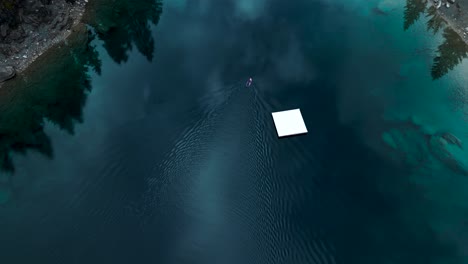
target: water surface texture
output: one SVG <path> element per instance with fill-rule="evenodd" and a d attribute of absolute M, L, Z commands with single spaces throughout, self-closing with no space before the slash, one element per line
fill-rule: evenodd
<path fill-rule="evenodd" d="M 2 91 L 2 132 L 1 156 L 0 259 L 2 263 L 230 263 L 403 264 L 459 264 L 468 261 L 468 191 L 468 156 L 465 143 L 468 139 L 465 100 L 468 63 L 464 61 L 434 81 L 430 73 L 434 54 L 418 51 L 435 50 L 442 42 L 442 35 L 426 31 L 427 18 L 422 17 L 405 30 L 404 1 L 248 0 L 171 0 L 155 6 L 153 1 L 100 1 L 95 4 L 94 22 L 82 41 L 60 48 L 68 52 L 56 60 L 60 78 L 45 78 L 38 74 L 18 80 L 16 86 Z M 270 112 L 300 108 L 309 131 L 307 135 L 278 139 Z M 247 89 L 244 84 L 248 77 L 253 77 L 254 83 Z"/>

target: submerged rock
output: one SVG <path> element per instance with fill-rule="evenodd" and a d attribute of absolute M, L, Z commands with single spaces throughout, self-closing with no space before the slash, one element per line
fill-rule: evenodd
<path fill-rule="evenodd" d="M 443 138 L 448 142 L 452 144 L 456 145 L 460 148 L 462 149 L 462 142 L 459 138 L 452 134 L 447 132 L 448 133 L 444 133 L 440 136 Z"/>
<path fill-rule="evenodd" d="M 440 161 L 453 171 L 462 175 L 468 176 L 468 168 L 462 160 L 458 159 L 456 153 L 458 151 L 450 146 L 456 146 L 461 152 L 462 148 L 462 141 L 454 135 L 450 133 L 437 133 L 432 135 L 429 141 L 429 144 L 431 148 L 431 153 Z"/>
<path fill-rule="evenodd" d="M 0 66 L 0 83 L 10 79 L 14 77 L 16 73 L 15 69 L 11 66 Z"/>

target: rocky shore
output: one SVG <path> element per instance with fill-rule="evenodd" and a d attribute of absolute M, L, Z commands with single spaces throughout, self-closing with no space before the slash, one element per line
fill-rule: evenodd
<path fill-rule="evenodd" d="M 438 13 L 445 21 L 449 27 L 453 29 L 468 45 L 468 0 L 429 0 L 430 3 L 436 8 Z"/>
<path fill-rule="evenodd" d="M 72 27 L 79 23 L 84 12 L 88 0 L 1 0 L 0 5 L 1 10 L 0 15 L 0 83 L 12 78 L 17 74 L 24 70 L 38 57 L 55 44 L 66 39 L 70 35 Z"/>
<path fill-rule="evenodd" d="M 2 82 L 8 80 L 12 78 L 16 75 L 16 73 L 15 69 L 11 66 L 2 66 L 4 67 L 0 67 L 0 82 Z"/>

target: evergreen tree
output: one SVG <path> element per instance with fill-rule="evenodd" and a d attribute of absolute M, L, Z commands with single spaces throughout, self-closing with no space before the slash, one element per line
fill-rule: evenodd
<path fill-rule="evenodd" d="M 407 30 L 412 25 L 420 18 L 421 14 L 425 12 L 426 10 L 426 4 L 427 4 L 425 0 L 407 0 L 406 3 L 404 14 L 404 30 Z"/>
<path fill-rule="evenodd" d="M 438 55 L 434 59 L 434 63 L 431 70 L 431 74 L 433 79 L 438 79 L 445 75 L 457 65 L 461 63 L 464 58 L 468 58 L 468 46 L 460 36 L 451 28 L 446 27 L 443 34 L 444 38 L 444 42 L 438 47 Z"/>

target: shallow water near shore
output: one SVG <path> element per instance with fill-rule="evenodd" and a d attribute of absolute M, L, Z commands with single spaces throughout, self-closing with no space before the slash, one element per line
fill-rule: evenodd
<path fill-rule="evenodd" d="M 53 71 L 62 72 L 62 78 L 23 77 L 16 86 L 1 91 L 3 114 L 2 129 L 12 131 L 12 139 L 0 147 L 26 151 L 24 155 L 12 152 L 1 160 L 11 168 L 0 183 L 6 202 L 0 206 L 0 257 L 6 263 L 150 263 L 443 263 L 466 263 L 467 257 L 468 227 L 465 220 L 467 213 L 468 129 L 464 96 L 468 63 L 464 61 L 445 76 L 435 81 L 430 76 L 432 54 L 416 52 L 424 48 L 436 49 L 443 38 L 426 31 L 424 18 L 403 32 L 403 2 L 384 1 L 291 1 L 179 1 L 165 1 L 158 23 L 149 27 L 134 18 L 122 17 L 122 21 L 135 22 L 128 31 L 107 31 L 90 40 L 93 47 L 80 48 L 87 40 L 61 48 L 73 54 L 61 62 L 66 65 L 89 65 L 60 71 L 60 62 Z M 309 131 L 307 135 L 278 140 L 270 112 L 300 108 Z M 148 31 L 154 42 L 154 51 L 145 45 Z M 251 75 L 254 80 L 252 88 L 245 88 L 244 82 Z M 375 6 L 389 11 L 387 15 L 375 14 Z M 63 78 L 70 82 L 62 91 Z"/>

